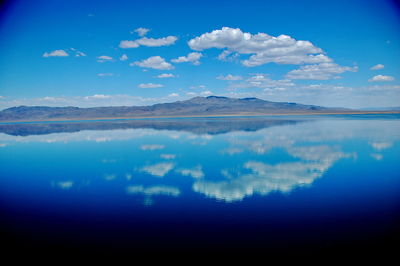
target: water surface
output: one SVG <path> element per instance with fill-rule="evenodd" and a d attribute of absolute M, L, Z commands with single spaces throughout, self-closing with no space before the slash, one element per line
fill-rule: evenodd
<path fill-rule="evenodd" d="M 255 248 L 265 250 L 287 251 L 298 250 L 310 252 L 326 248 L 365 245 L 382 245 L 397 236 L 400 204 L 400 115 L 348 115 L 344 116 L 295 116 L 235 118 L 160 119 L 81 122 L 0 124 L 0 202 L 2 234 L 14 247 L 49 246 L 60 248 L 87 248 L 125 250 L 195 250 L 210 249 L 219 250 Z"/>

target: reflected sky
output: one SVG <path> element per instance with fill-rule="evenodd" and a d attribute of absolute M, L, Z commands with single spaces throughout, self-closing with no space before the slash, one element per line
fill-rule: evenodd
<path fill-rule="evenodd" d="M 162 120 L 120 122 L 110 125 L 103 121 L 98 124 L 37 124 L 1 125 L 0 130 L 0 210 L 5 230 L 16 230 L 30 235 L 37 232 L 39 240 L 45 235 L 51 240 L 70 239 L 75 244 L 92 239 L 96 243 L 129 243 L 141 248 L 144 243 L 160 243 L 160 248 L 171 247 L 173 241 L 182 247 L 212 245 L 218 246 L 265 245 L 275 247 L 280 243 L 292 243 L 297 251 L 299 239 L 313 241 L 318 248 L 328 241 L 366 235 L 373 239 L 373 233 L 390 232 L 398 219 L 400 204 L 400 116 L 387 115 L 377 118 L 362 116 L 344 116 L 277 117 Z"/>
<path fill-rule="evenodd" d="M 205 199 L 212 199 L 228 203 L 239 201 L 257 195 L 265 197 L 274 192 L 289 194 L 294 190 L 312 186 L 317 179 L 324 178 L 325 174 L 342 161 L 348 165 L 363 164 L 365 160 L 372 159 L 382 164 L 387 157 L 399 153 L 398 144 L 400 137 L 400 120 L 392 115 L 384 119 L 371 119 L 361 116 L 350 119 L 344 119 L 340 117 L 265 118 L 241 118 L 239 124 L 234 118 L 219 119 L 164 121 L 131 121 L 118 123 L 113 126 L 105 122 L 95 125 L 77 123 L 73 125 L 39 124 L 2 125 L 0 136 L 2 168 L 2 182 L 7 182 L 15 175 L 28 184 L 35 182 L 47 182 L 52 188 L 71 191 L 79 189 L 81 194 L 86 189 L 96 189 L 98 182 L 114 182 L 113 189 L 118 186 L 120 193 L 188 197 L 198 193 Z M 43 130 L 38 130 L 42 125 L 49 133 L 45 135 Z M 74 132 L 58 132 L 68 130 L 75 128 Z M 105 124 L 105 130 L 98 129 Z"/>

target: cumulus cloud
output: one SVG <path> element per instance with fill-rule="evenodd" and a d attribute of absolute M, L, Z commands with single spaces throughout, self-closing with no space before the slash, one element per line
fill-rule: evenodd
<path fill-rule="evenodd" d="M 163 163 L 158 163 L 153 165 L 149 165 L 142 168 L 141 167 L 141 171 L 145 172 L 151 175 L 158 177 L 163 177 L 170 171 L 174 168 L 175 164 L 171 162 L 161 162 Z"/>
<path fill-rule="evenodd" d="M 164 73 L 162 74 L 157 75 L 159 76 L 155 76 L 158 78 L 171 78 L 175 77 L 175 75 L 170 73 Z"/>
<path fill-rule="evenodd" d="M 247 54 L 253 54 L 241 63 L 245 66 L 250 67 L 257 66 L 272 62 L 280 64 L 295 64 L 332 62 L 332 60 L 323 54 L 323 50 L 315 46 L 310 41 L 298 41 L 286 35 L 280 35 L 276 38 L 265 33 L 252 34 L 243 32 L 238 28 L 223 27 L 222 29 L 203 34 L 189 41 L 188 45 L 194 50 L 200 51 L 212 48 L 225 49 L 219 58 L 224 60 L 230 53 Z"/>
<path fill-rule="evenodd" d="M 164 86 L 162 84 L 148 83 L 142 83 L 137 86 L 140 88 L 159 88 Z"/>
<path fill-rule="evenodd" d="M 150 38 L 144 37 L 140 39 L 134 40 L 124 40 L 120 42 L 119 47 L 122 48 L 136 48 L 140 46 L 155 47 L 166 46 L 173 45 L 176 41 L 178 38 L 175 36 L 166 36 L 168 37 L 158 38 Z"/>
<path fill-rule="evenodd" d="M 51 52 L 50 53 L 46 52 L 41 56 L 45 57 L 66 57 L 70 55 L 64 50 L 60 49 L 61 50 L 55 50 Z"/>
<path fill-rule="evenodd" d="M 223 80 L 234 81 L 238 80 L 242 80 L 243 78 L 244 77 L 237 75 L 239 76 L 235 76 L 231 74 L 229 74 L 225 76 L 221 75 L 216 78 L 216 79 Z"/>
<path fill-rule="evenodd" d="M 384 68 L 384 65 L 382 64 L 378 64 L 370 68 L 370 70 L 379 70 Z"/>
<path fill-rule="evenodd" d="M 83 57 L 87 55 L 83 52 L 77 50 L 73 48 L 70 49 L 75 52 L 75 57 Z"/>
<path fill-rule="evenodd" d="M 112 61 L 113 59 L 112 57 L 105 55 L 101 55 L 103 56 L 98 56 L 97 58 L 97 62 L 101 62 L 100 63 Z"/>
<path fill-rule="evenodd" d="M 175 63 L 191 62 L 194 65 L 199 65 L 200 63 L 199 59 L 202 57 L 202 54 L 197 52 L 194 52 L 190 53 L 186 56 L 181 56 L 175 59 L 170 60 Z"/>
<path fill-rule="evenodd" d="M 129 57 L 125 54 L 123 54 L 119 59 L 119 60 L 124 61 L 126 61 L 128 58 Z"/>
<path fill-rule="evenodd" d="M 356 72 L 358 69 L 357 65 L 353 67 L 341 66 L 335 63 L 319 63 L 321 64 L 306 65 L 302 66 L 298 69 L 290 71 L 286 76 L 286 78 L 293 79 L 298 79 L 321 80 L 325 80 L 334 78 L 338 78 L 337 74 L 340 74 L 347 71 Z"/>
<path fill-rule="evenodd" d="M 247 78 L 244 82 L 233 84 L 229 87 L 236 88 L 264 88 L 262 89 L 271 88 L 278 88 L 276 87 L 283 88 L 292 87 L 296 85 L 289 79 L 276 80 L 272 80 L 267 74 L 258 73 L 256 74 L 251 74 L 249 78 Z"/>
<path fill-rule="evenodd" d="M 151 29 L 140 27 L 136 29 L 132 32 L 135 32 L 141 37 L 145 36 L 150 30 Z"/>
<path fill-rule="evenodd" d="M 394 79 L 394 77 L 385 75 L 377 75 L 375 76 L 368 80 L 368 81 L 373 82 L 379 82 L 383 81 L 384 82 L 389 81 L 393 81 Z"/>
<path fill-rule="evenodd" d="M 176 42 L 177 38 L 176 36 L 167 36 L 169 37 L 157 38 L 149 38 L 145 37 L 138 40 L 136 40 L 136 41 L 139 45 L 151 47 L 168 46 L 173 44 Z"/>
<path fill-rule="evenodd" d="M 120 42 L 119 47 L 122 48 L 136 48 L 140 46 L 136 41 L 135 41 L 124 40 Z"/>
<path fill-rule="evenodd" d="M 135 62 L 130 64 L 131 66 L 136 65 L 145 68 L 151 68 L 161 70 L 169 70 L 174 68 L 171 64 L 165 61 L 165 59 L 159 56 L 153 56 L 144 60 Z"/>

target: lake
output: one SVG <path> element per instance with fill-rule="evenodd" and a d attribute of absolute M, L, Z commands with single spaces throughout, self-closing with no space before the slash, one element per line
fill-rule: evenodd
<path fill-rule="evenodd" d="M 213 250 L 218 251 L 254 249 L 271 252 L 303 252 L 308 253 L 335 248 L 352 249 L 356 247 L 383 247 L 398 237 L 400 197 L 400 115 L 332 115 L 328 116 L 286 116 L 116 120 L 110 121 L 0 124 L 0 207 L 2 239 L 12 248 L 40 248 L 126 251 Z"/>

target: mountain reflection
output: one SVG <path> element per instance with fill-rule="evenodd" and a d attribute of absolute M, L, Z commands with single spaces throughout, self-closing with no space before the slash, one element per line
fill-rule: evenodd
<path fill-rule="evenodd" d="M 253 131 L 272 126 L 297 123 L 303 121 L 300 119 L 279 119 L 255 117 L 251 118 L 238 117 L 232 118 L 193 118 L 189 119 L 185 118 L 175 119 L 121 120 L 105 121 L 77 122 L 64 122 L 28 123 L 6 124 L 0 124 L 0 133 L 17 136 L 40 135 L 44 135 L 52 133 L 77 132 L 87 130 L 105 130 L 128 129 L 145 129 L 168 130 L 185 131 L 197 134 L 221 134 L 234 131 Z"/>
<path fill-rule="evenodd" d="M 364 159 L 377 163 L 382 161 L 399 139 L 400 125 L 398 121 L 382 120 L 309 119 L 235 118 L 223 119 L 175 119 L 168 120 L 73 123 L 0 125 L 0 141 L 2 150 L 17 148 L 38 149 L 26 154 L 37 154 L 39 151 L 43 160 L 35 158 L 38 168 L 45 170 L 50 159 L 53 163 L 50 170 L 59 173 L 57 179 L 47 180 L 52 187 L 72 194 L 76 190 L 83 191 L 89 187 L 101 186 L 101 181 L 109 186 L 132 198 L 144 198 L 144 205 L 152 205 L 155 197 L 160 196 L 178 200 L 195 195 L 228 203 L 239 201 L 255 195 L 265 196 L 273 192 L 283 193 L 287 194 L 301 187 L 308 187 L 321 178 L 341 160 L 346 160 L 350 163 L 358 160 L 365 153 Z M 61 156 L 59 161 L 51 147 L 57 144 L 68 146 L 70 154 Z M 348 145 L 348 140 L 358 139 L 360 146 Z M 28 142 L 38 142 L 37 146 L 28 146 Z M 25 161 L 32 159 L 26 156 Z"/>

